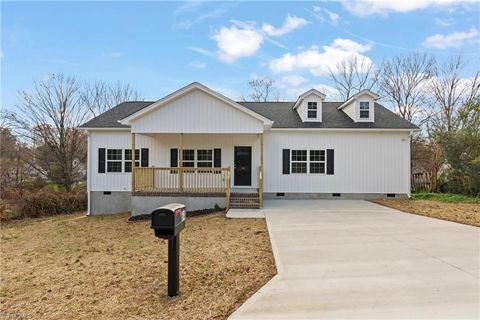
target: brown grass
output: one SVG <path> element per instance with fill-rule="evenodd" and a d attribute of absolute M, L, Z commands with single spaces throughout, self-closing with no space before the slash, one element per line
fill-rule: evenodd
<path fill-rule="evenodd" d="M 166 296 L 167 284 L 167 249 L 166 240 L 155 238 L 148 221 L 129 223 L 127 214 L 103 217 L 88 217 L 78 214 L 3 223 L 1 233 L 1 284 L 0 299 L 2 316 L 37 319 L 224 319 L 270 279 L 276 272 L 265 221 L 256 219 L 229 220 L 221 213 L 188 218 L 186 227 L 181 235 L 181 296 L 171 299 Z"/>
<path fill-rule="evenodd" d="M 373 202 L 406 212 L 430 217 L 480 227 L 480 203 L 449 203 L 438 201 L 430 200 L 386 199 L 372 201 Z"/>

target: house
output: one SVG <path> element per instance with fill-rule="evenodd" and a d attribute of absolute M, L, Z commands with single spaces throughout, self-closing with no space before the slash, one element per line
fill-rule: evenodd
<path fill-rule="evenodd" d="M 81 126 L 88 133 L 88 184 L 89 214 L 99 214 L 131 211 L 133 215 L 150 213 L 152 209 L 170 202 L 186 203 L 188 211 L 221 207 L 261 207 L 264 199 L 365 199 L 389 197 L 407 197 L 410 192 L 410 134 L 419 128 L 376 103 L 378 95 L 365 89 L 344 102 L 326 102 L 324 94 L 314 89 L 307 91 L 294 102 L 236 102 L 198 83 L 193 83 L 156 101 L 131 101 L 122 103 Z"/>

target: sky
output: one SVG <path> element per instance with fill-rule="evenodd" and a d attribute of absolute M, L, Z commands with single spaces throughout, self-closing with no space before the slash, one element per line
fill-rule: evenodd
<path fill-rule="evenodd" d="M 345 57 L 358 56 L 378 66 L 382 59 L 415 51 L 425 52 L 443 61 L 456 54 L 463 54 L 468 64 L 461 77 L 470 78 L 480 67 L 480 1 L 445 1 L 435 2 L 430 0 L 378 1 L 367 0 L 352 2 L 321 1 L 311 2 L 68 2 L 1 2 L 1 107 L 13 111 L 18 101 L 18 90 L 31 90 L 33 81 L 45 79 L 50 73 L 65 73 L 86 81 L 126 82 L 139 91 L 146 100 L 156 100 L 192 82 L 197 81 L 235 100 L 248 92 L 248 81 L 257 77 L 269 76 L 274 80 L 283 100 L 294 100 L 302 93 L 313 87 L 322 89 L 327 95 L 327 100 L 336 100 L 336 94 L 328 77 L 328 70 Z"/>

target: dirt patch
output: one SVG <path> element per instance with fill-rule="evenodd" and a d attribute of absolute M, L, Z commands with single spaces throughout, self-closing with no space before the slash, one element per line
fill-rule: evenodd
<path fill-rule="evenodd" d="M 476 203 L 449 203 L 431 200 L 408 200 L 406 199 L 402 200 L 398 199 L 392 200 L 383 199 L 373 201 L 373 202 L 406 212 L 426 216 L 460 223 L 480 227 L 480 204 Z"/>
<path fill-rule="evenodd" d="M 226 219 L 222 212 L 208 215 L 189 218 L 181 237 L 181 296 L 172 299 L 167 297 L 167 240 L 155 238 L 148 221 L 127 223 L 128 214 L 102 217 L 86 217 L 79 214 L 4 223 L 1 230 L 1 287 L 0 292 L 1 314 L 11 316 L 21 316 L 28 319 L 225 319 L 249 297 L 268 281 L 276 272 L 266 225 L 264 219 Z"/>

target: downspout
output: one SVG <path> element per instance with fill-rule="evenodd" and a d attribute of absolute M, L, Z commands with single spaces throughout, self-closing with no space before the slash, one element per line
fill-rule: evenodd
<path fill-rule="evenodd" d="M 91 164 L 91 159 L 92 155 L 91 148 L 91 135 L 87 132 L 87 182 L 87 215 L 88 217 L 91 213 Z"/>

